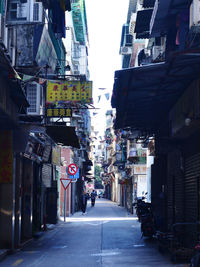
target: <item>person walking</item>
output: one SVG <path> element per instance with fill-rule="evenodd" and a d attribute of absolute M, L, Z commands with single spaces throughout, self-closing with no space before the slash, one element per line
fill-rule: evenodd
<path fill-rule="evenodd" d="M 91 206 L 93 207 L 95 204 L 96 195 L 97 195 L 95 190 L 94 189 L 91 193 Z"/>
<path fill-rule="evenodd" d="M 86 211 L 87 204 L 87 200 L 88 198 L 86 190 L 84 188 L 84 190 L 81 196 L 81 205 L 82 215 L 85 215 Z"/>

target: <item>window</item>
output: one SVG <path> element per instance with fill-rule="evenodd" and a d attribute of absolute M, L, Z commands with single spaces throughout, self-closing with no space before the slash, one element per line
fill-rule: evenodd
<path fill-rule="evenodd" d="M 28 7 L 27 0 L 23 0 L 19 1 L 15 0 L 10 0 L 8 14 L 8 19 L 11 20 L 26 20 L 27 18 L 27 11 Z"/>
<path fill-rule="evenodd" d="M 36 84 L 29 84 L 27 92 L 27 98 L 30 105 L 29 109 L 28 107 L 28 112 L 34 113 L 38 110 L 36 110 L 37 104 L 37 89 Z"/>

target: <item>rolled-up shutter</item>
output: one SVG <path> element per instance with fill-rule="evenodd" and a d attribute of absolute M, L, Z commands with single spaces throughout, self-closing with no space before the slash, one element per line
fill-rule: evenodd
<path fill-rule="evenodd" d="M 168 162 L 168 176 L 167 180 L 168 196 L 168 225 L 171 225 L 175 223 L 180 223 L 184 221 L 184 182 L 183 161 L 183 157 L 180 150 L 174 150 L 173 152 L 169 153 Z"/>
<path fill-rule="evenodd" d="M 42 186 L 45 187 L 51 187 L 52 177 L 52 165 L 50 164 L 43 164 L 42 169 Z"/>

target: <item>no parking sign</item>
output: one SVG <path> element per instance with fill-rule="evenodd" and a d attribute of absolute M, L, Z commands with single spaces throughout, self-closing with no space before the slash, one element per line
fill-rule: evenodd
<path fill-rule="evenodd" d="M 78 169 L 77 165 L 73 163 L 71 164 L 67 167 L 67 170 L 68 174 L 73 176 L 77 173 Z"/>

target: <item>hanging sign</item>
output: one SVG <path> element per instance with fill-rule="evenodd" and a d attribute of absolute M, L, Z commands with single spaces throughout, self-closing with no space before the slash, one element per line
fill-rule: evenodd
<path fill-rule="evenodd" d="M 92 81 L 67 81 L 63 82 L 53 81 L 48 81 L 47 84 L 47 102 L 70 101 L 83 102 L 91 104 L 92 102 Z"/>
<path fill-rule="evenodd" d="M 70 108 L 47 108 L 46 111 L 47 117 L 72 117 L 72 109 Z"/>

